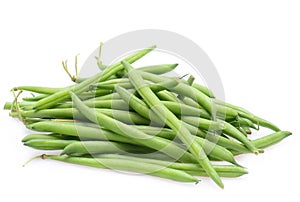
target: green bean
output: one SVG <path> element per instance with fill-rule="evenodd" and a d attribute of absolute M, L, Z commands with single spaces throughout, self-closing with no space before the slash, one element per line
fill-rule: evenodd
<path fill-rule="evenodd" d="M 203 109 L 197 102 L 192 99 L 188 97 L 184 97 L 184 99 L 182 101 L 183 103 L 189 106 L 196 108 Z"/>
<path fill-rule="evenodd" d="M 33 130 L 41 132 L 49 132 L 62 134 L 80 138 L 82 140 L 107 140 L 120 142 L 125 143 L 135 143 L 133 142 L 135 141 L 130 138 L 126 138 L 120 135 L 114 133 L 102 128 L 98 127 L 90 127 L 90 125 L 82 124 L 74 122 L 68 122 L 48 121 L 44 121 L 35 123 L 26 126 L 28 127 L 26 128 Z"/>
<path fill-rule="evenodd" d="M 171 71 L 175 69 L 178 65 L 179 64 L 163 64 L 161 65 L 154 65 L 141 67 L 137 68 L 138 70 L 155 74 L 163 74 Z M 124 71 L 120 71 L 117 75 L 118 77 L 122 77 L 126 76 L 127 73 L 123 70 Z"/>
<path fill-rule="evenodd" d="M 32 110 L 28 111 L 22 111 L 21 113 L 22 117 L 29 118 L 27 117 L 34 118 L 44 118 L 61 119 L 59 118 L 68 119 L 74 119 L 81 120 L 86 118 L 80 114 L 77 109 L 71 108 L 58 108 L 56 109 L 47 109 L 36 111 Z M 125 123 L 131 124 L 148 125 L 150 121 L 146 119 L 134 112 L 118 110 L 106 109 L 95 109 L 95 111 L 97 111 L 111 117 L 116 118 L 116 119 Z M 13 112 L 10 116 L 16 117 L 18 116 L 18 112 Z"/>
<path fill-rule="evenodd" d="M 107 68 L 102 72 L 86 80 L 79 84 L 78 84 L 57 92 L 41 100 L 40 100 L 35 104 L 34 109 L 39 110 L 48 108 L 53 106 L 70 98 L 70 92 L 82 93 L 83 92 L 88 89 L 90 85 L 98 81 L 104 81 L 106 80 L 117 72 L 123 69 L 123 65 L 119 62 Z M 128 58 L 124 59 L 130 63 L 134 62 L 153 50 L 156 47 L 154 46 L 147 48 L 140 51 L 132 55 L 127 57 Z"/>
<path fill-rule="evenodd" d="M 106 89 L 113 90 L 117 84 L 118 85 L 121 86 L 127 89 L 133 88 L 132 87 L 132 86 L 130 82 L 126 82 L 128 83 L 125 83 L 113 84 L 114 85 L 110 84 L 108 85 L 106 84 L 101 83 L 95 84 L 91 87 L 102 89 Z"/>
<path fill-rule="evenodd" d="M 50 133 L 52 134 L 30 134 L 26 136 L 22 139 L 22 142 L 26 142 L 30 140 L 38 139 L 42 140 L 43 139 L 49 140 L 47 139 L 60 140 L 76 140 L 76 138 L 63 135 L 55 133 Z"/>
<path fill-rule="evenodd" d="M 247 174 L 247 172 L 231 171 L 232 172 L 221 171 L 217 171 L 217 173 L 218 173 L 220 177 L 230 178 L 234 178 L 239 177 L 245 174 Z M 209 177 L 206 172 L 202 171 L 186 171 L 187 173 L 192 175 L 195 176 L 202 176 L 207 177 L 205 176 Z"/>
<path fill-rule="evenodd" d="M 125 160 L 121 159 L 117 161 L 114 159 L 101 158 L 93 159 L 95 158 L 73 157 L 58 156 L 48 155 L 42 155 L 42 159 L 48 159 L 65 162 L 75 164 L 88 166 L 98 168 L 105 168 L 133 172 L 150 175 L 182 182 L 193 182 L 198 183 L 199 180 L 191 175 L 187 174 L 186 172 L 169 168 L 163 168 L 162 166 L 154 164 L 148 164 L 141 162 Z"/>
<path fill-rule="evenodd" d="M 129 79 L 127 78 L 115 78 L 117 79 L 112 79 L 105 81 L 94 84 L 92 86 L 110 85 L 121 84 L 125 83 L 129 83 Z"/>
<path fill-rule="evenodd" d="M 31 102 L 32 101 L 38 101 L 43 99 L 49 96 L 50 95 L 45 94 L 41 94 L 43 95 L 40 95 L 32 97 L 26 97 L 22 98 L 22 100 Z"/>
<path fill-rule="evenodd" d="M 177 103 L 181 101 L 173 94 L 173 93 L 166 90 L 162 91 L 156 93 L 158 98 L 162 100 L 175 102 Z"/>
<path fill-rule="evenodd" d="M 198 90 L 205 94 L 207 96 L 211 98 L 214 98 L 215 97 L 210 89 L 204 86 L 200 85 L 196 83 L 193 83 L 192 86 L 193 87 Z"/>
<path fill-rule="evenodd" d="M 92 123 L 80 122 L 65 122 L 65 120 L 54 121 L 46 120 L 48 121 L 43 121 L 27 125 L 29 129 L 41 132 L 49 132 L 63 134 L 63 137 L 67 135 L 66 139 L 70 139 L 78 137 L 82 140 L 104 140 L 115 141 L 125 143 L 130 143 L 138 145 L 141 144 L 137 143 L 132 139 L 128 139 L 121 136 L 105 129 L 101 128 L 97 125 Z M 154 127 L 146 126 L 148 127 L 135 125 L 135 127 L 144 132 L 148 134 L 153 135 Z M 159 137 L 159 133 L 165 136 L 169 132 L 163 130 L 168 130 L 163 128 L 160 132 L 156 131 Z"/>
<path fill-rule="evenodd" d="M 35 149 L 44 150 L 59 150 L 63 149 L 68 145 L 75 142 L 79 142 L 76 140 L 70 140 L 52 139 L 34 139 L 24 142 L 24 145 L 27 146 L 31 147 Z"/>
<path fill-rule="evenodd" d="M 264 149 L 278 143 L 284 139 L 285 138 L 291 135 L 292 133 L 288 131 L 278 131 L 280 132 L 276 132 L 254 140 L 252 141 L 255 146 L 260 149 Z M 243 152 L 233 151 L 233 154 L 235 155 L 244 154 L 248 152 Z"/>
<path fill-rule="evenodd" d="M 87 106 L 97 108 L 118 109 L 116 110 L 128 110 L 129 108 L 123 100 L 116 100 L 118 99 L 110 100 L 104 100 L 91 99 L 83 101 Z M 70 108 L 72 107 L 72 103 L 65 103 L 63 104 L 59 105 L 55 108 Z"/>
<path fill-rule="evenodd" d="M 204 110 L 192 107 L 188 105 L 183 104 L 175 102 L 167 101 L 161 101 L 167 108 L 175 114 L 183 116 L 181 115 L 193 116 L 202 117 L 206 119 L 210 119 L 210 115 Z"/>
<path fill-rule="evenodd" d="M 131 156 L 115 154 L 101 154 L 99 155 L 95 155 L 96 158 L 103 158 L 116 159 L 116 160 L 120 159 L 137 161 L 151 164 L 155 164 L 174 169 L 178 170 L 182 170 L 188 172 L 193 172 L 193 175 L 202 176 L 207 176 L 204 169 L 197 164 L 185 163 L 181 163 L 164 161 L 157 159 L 155 159 L 143 158 L 143 155 L 138 157 L 136 156 Z M 214 169 L 218 172 L 218 174 L 222 173 L 223 176 L 228 177 L 237 177 L 248 173 L 245 169 L 239 166 L 221 165 L 213 165 Z"/>
<path fill-rule="evenodd" d="M 171 129 L 159 127 L 148 126 L 142 125 L 137 125 L 133 127 L 135 127 L 140 130 L 149 135 L 155 136 L 162 137 L 166 139 L 173 140 L 175 141 L 176 136 Z"/>
<path fill-rule="evenodd" d="M 27 91 L 43 94 L 53 94 L 63 89 L 64 88 L 57 88 L 47 87 L 31 86 L 19 86 L 12 89 L 16 91 L 18 90 Z"/>
<path fill-rule="evenodd" d="M 179 64 L 161 64 L 163 65 L 158 65 L 146 66 L 138 68 L 137 69 L 141 71 L 148 72 L 154 74 L 158 74 L 156 75 L 167 73 L 175 69 L 178 65 Z"/>
<path fill-rule="evenodd" d="M 75 142 L 66 146 L 61 153 L 61 155 L 67 154 L 68 155 L 77 156 L 81 156 L 87 154 L 92 154 L 115 153 L 149 153 L 154 151 L 148 148 L 129 144 L 121 143 L 106 141 L 81 141 L 79 142 Z"/>
<path fill-rule="evenodd" d="M 224 186 L 220 178 L 217 173 L 213 168 L 208 158 L 202 148 L 199 144 L 194 142 L 194 138 L 186 128 L 182 125 L 180 120 L 162 104 L 155 94 L 152 92 L 150 88 L 146 86 L 141 76 L 138 71 L 134 70 L 133 69 L 130 64 L 125 61 L 121 61 L 127 71 L 128 77 L 135 88 L 148 105 L 150 106 L 152 111 L 163 121 L 165 118 L 166 123 L 178 136 L 181 141 L 187 146 L 189 150 L 196 159 L 200 165 L 204 168 L 207 173 L 216 183 L 218 185 L 223 189 Z"/>
<path fill-rule="evenodd" d="M 170 141 L 159 137 L 154 137 L 147 134 L 135 128 L 125 124 L 103 114 L 93 110 L 88 107 L 73 93 L 72 98 L 77 109 L 87 118 L 91 121 L 105 128 L 107 128 L 116 133 L 133 139 L 140 144 L 145 146 L 162 152 L 166 154 L 175 159 L 179 159 L 183 161 L 194 161 L 193 157 L 183 149 L 174 144 Z"/>

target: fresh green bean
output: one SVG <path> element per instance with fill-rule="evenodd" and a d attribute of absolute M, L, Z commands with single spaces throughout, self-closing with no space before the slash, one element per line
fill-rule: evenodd
<path fill-rule="evenodd" d="M 42 150 L 60 150 L 65 148 L 66 146 L 75 142 L 79 142 L 76 140 L 70 140 L 52 139 L 34 139 L 24 142 L 24 145 L 27 146 L 37 149 Z"/>
<path fill-rule="evenodd" d="M 49 134 L 30 134 L 26 136 L 22 139 L 22 142 L 26 142 L 30 140 L 38 139 L 40 140 L 44 139 L 49 140 L 47 139 L 56 140 L 78 140 L 78 138 L 71 137 L 55 133 L 51 133 Z"/>
<path fill-rule="evenodd" d="M 168 109 L 174 113 L 174 114 L 184 116 L 182 115 L 193 116 L 202 117 L 206 119 L 211 119 L 210 115 L 204 110 L 197 108 L 192 107 L 188 105 L 183 104 L 175 102 L 167 101 L 161 101 Z"/>
<path fill-rule="evenodd" d="M 28 91 L 36 93 L 45 94 L 53 94 L 63 89 L 64 88 L 59 88 L 47 87 L 31 86 L 19 86 L 12 89 L 16 91 L 18 90 L 27 91 Z"/>
<path fill-rule="evenodd" d="M 158 75 L 167 73 L 175 69 L 178 65 L 179 64 L 164 64 L 160 65 L 154 65 L 141 67 L 137 68 L 138 70 L 151 73 L 156 74 Z M 126 76 L 127 72 L 124 71 L 120 71 L 117 75 L 118 77 L 122 77 Z"/>
<path fill-rule="evenodd" d="M 192 86 L 193 87 L 198 90 L 205 94 L 207 96 L 211 98 L 214 98 L 215 97 L 210 89 L 204 86 L 200 85 L 196 83 L 193 83 Z"/>
<path fill-rule="evenodd" d="M 140 157 L 120 155 L 116 154 L 101 154 L 99 155 L 95 155 L 96 158 L 106 158 L 119 160 L 118 159 L 130 160 L 147 163 L 151 164 L 155 164 L 174 169 L 178 170 L 182 170 L 188 172 L 193 172 L 193 175 L 200 176 L 207 176 L 204 169 L 197 164 L 185 163 L 181 163 L 164 161 L 157 159 L 153 159 L 145 158 L 144 159 L 142 154 Z M 217 174 L 223 173 L 223 176 L 228 177 L 236 177 L 249 173 L 245 170 L 246 169 L 239 166 L 223 165 L 213 165 L 214 169 L 219 173 Z"/>
<path fill-rule="evenodd" d="M 47 109 L 36 111 L 32 110 L 28 111 L 22 111 L 21 113 L 22 117 L 27 118 L 42 118 L 61 119 L 59 118 L 68 119 L 74 119 L 81 120 L 86 118 L 80 114 L 77 109 L 71 108 L 57 108 L 55 109 Z M 97 111 L 111 117 L 116 118 L 116 119 L 125 123 L 131 124 L 148 125 L 150 122 L 146 119 L 134 112 L 119 110 L 105 109 L 100 109 L 95 109 L 95 111 Z M 13 112 L 10 116 L 16 117 L 18 116 L 18 112 Z"/>
<path fill-rule="evenodd" d="M 30 129 L 41 132 L 49 132 L 62 134 L 80 138 L 80 140 L 107 140 L 120 142 L 125 143 L 135 143 L 133 142 L 135 141 L 130 138 L 126 138 L 120 135 L 114 133 L 102 128 L 98 127 L 90 127 L 90 125 L 82 124 L 74 122 L 70 122 L 50 121 L 43 121 L 35 123 L 26 126 Z"/>
<path fill-rule="evenodd" d="M 77 156 L 81 156 L 86 154 L 90 154 L 95 155 L 93 154 L 114 153 L 150 153 L 154 151 L 148 148 L 124 143 L 120 143 L 107 141 L 81 141 L 79 142 L 75 142 L 66 146 L 61 153 L 61 155 L 67 154 L 68 155 Z"/>
<path fill-rule="evenodd" d="M 150 175 L 182 182 L 193 182 L 198 183 L 199 180 L 191 175 L 187 174 L 186 172 L 174 169 L 168 168 L 163 168 L 162 166 L 154 164 L 150 164 L 141 162 L 125 160 L 120 159 L 117 161 L 114 159 L 101 158 L 93 159 L 95 158 L 73 157 L 58 156 L 50 155 L 42 155 L 42 159 L 48 159 L 65 162 L 75 164 L 88 166 L 98 168 L 105 168 L 133 172 Z"/>
<path fill-rule="evenodd" d="M 276 132 L 254 140 L 252 141 L 255 146 L 260 149 L 264 149 L 278 143 L 284 139 L 292 134 L 291 132 L 287 131 L 278 131 L 280 132 Z M 244 154 L 248 152 L 243 152 L 233 151 L 231 152 L 235 155 Z"/>
<path fill-rule="evenodd" d="M 31 102 L 32 101 L 38 101 L 48 97 L 50 95 L 44 94 L 40 95 L 39 95 L 32 97 L 26 97 L 22 98 L 22 100 Z"/>

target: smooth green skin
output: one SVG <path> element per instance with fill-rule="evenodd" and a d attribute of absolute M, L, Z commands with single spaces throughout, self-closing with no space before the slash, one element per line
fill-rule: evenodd
<path fill-rule="evenodd" d="M 47 109 L 36 111 L 32 110 L 28 111 L 22 111 L 21 113 L 22 117 L 27 118 L 42 118 L 63 119 L 74 119 L 78 120 L 85 119 L 77 109 L 71 108 L 60 108 L 56 109 Z M 150 123 L 149 121 L 138 114 L 134 112 L 120 110 L 104 109 L 93 109 L 96 111 L 104 114 L 125 123 L 130 124 L 148 125 Z M 13 112 L 10 116 L 16 117 L 18 116 L 18 112 Z"/>
<path fill-rule="evenodd" d="M 79 141 L 77 140 L 70 140 L 52 139 L 34 139 L 24 142 L 24 145 L 27 146 L 31 147 L 35 149 L 44 150 L 61 150 L 63 149 L 68 145 Z"/>
<path fill-rule="evenodd" d="M 168 109 L 174 113 L 174 114 L 184 116 L 182 115 L 191 116 L 201 117 L 207 119 L 211 119 L 210 115 L 204 110 L 203 109 L 199 109 L 194 107 L 192 107 L 188 105 L 180 103 L 168 101 L 161 101 Z"/>
<path fill-rule="evenodd" d="M 38 101 L 43 99 L 49 96 L 50 95 L 45 94 L 41 94 L 43 95 L 39 95 L 34 97 L 26 97 L 22 98 L 22 100 L 31 102 L 34 101 Z"/>
<path fill-rule="evenodd" d="M 186 127 L 184 127 L 179 119 L 163 105 L 157 97 L 145 83 L 142 77 L 138 71 L 134 70 L 128 62 L 122 60 L 122 64 L 123 64 L 127 72 L 128 78 L 139 94 L 145 101 L 150 108 L 161 120 L 165 120 L 166 124 L 170 127 L 182 142 L 186 145 L 188 149 L 192 154 L 198 162 L 205 170 L 210 177 L 214 180 L 217 185 L 223 188 L 224 186 L 220 178 L 217 173 L 212 166 L 208 158 L 202 148 L 198 143 L 194 142 L 194 138 L 193 136 Z M 177 84 L 175 88 L 178 86 Z"/>
<path fill-rule="evenodd" d="M 161 74 L 167 73 L 174 70 L 178 65 L 179 64 L 164 64 L 162 65 L 156 65 L 148 66 L 137 68 L 138 70 L 151 73 L 154 74 L 160 75 Z"/>
<path fill-rule="evenodd" d="M 204 137 L 202 138 L 193 136 L 193 137 L 198 144 L 202 145 L 204 150 L 210 157 L 214 157 L 214 158 L 223 160 L 236 164 L 236 163 L 233 156 L 229 151 L 224 148 L 220 146 L 215 144 L 215 143 L 219 144 L 219 142 L 224 143 L 222 144 L 228 145 L 228 142 L 230 143 L 229 145 L 233 145 L 233 147 L 228 147 L 231 148 L 239 148 L 239 145 L 242 149 L 242 151 L 247 149 L 241 145 L 230 140 L 219 136 L 217 139 L 213 138 L 210 139 L 214 141 L 212 143 L 204 139 L 203 138 L 207 138 L 206 136 L 213 137 L 215 137 L 208 134 L 202 132 L 197 128 L 183 122 L 181 123 L 194 135 L 198 135 L 202 137 Z M 129 105 L 138 113 L 146 118 L 153 120 L 156 122 L 160 122 L 160 118 L 155 114 L 151 114 L 151 112 L 147 105 L 141 100 L 122 87 L 117 87 L 116 90 L 128 105 Z M 172 139 L 176 138 L 176 134 L 173 132 L 173 136 L 164 137 L 164 138 L 168 138 L 169 137 Z"/>
<path fill-rule="evenodd" d="M 76 156 L 80 156 L 88 154 L 92 154 L 115 153 L 150 153 L 154 151 L 151 149 L 134 145 L 130 144 L 121 143 L 106 141 L 82 141 L 78 142 L 75 142 L 66 146 L 61 153 L 61 156 L 65 154 L 71 156 L 69 155 Z"/>
<path fill-rule="evenodd" d="M 243 143 L 250 151 L 254 153 L 258 153 L 257 149 L 249 139 L 237 129 L 228 123 L 220 120 L 219 122 L 223 127 L 222 129 L 224 133 L 231 137 L 232 137 Z M 203 119 L 197 117 L 193 117 L 183 116 L 181 118 L 183 121 L 196 127 L 203 127 L 202 130 L 203 129 L 208 130 L 206 129 L 204 127 L 209 127 L 208 128 L 209 131 L 211 125 L 209 120 Z M 211 128 L 213 130 L 216 128 Z"/>
<path fill-rule="evenodd" d="M 248 173 L 240 172 L 229 172 L 217 171 L 217 173 L 218 173 L 220 177 L 231 178 L 236 178 L 244 175 Z M 198 176 L 209 177 L 206 172 L 202 171 L 186 171 L 187 173 L 192 175 L 194 176 Z"/>
<path fill-rule="evenodd" d="M 126 138 L 122 136 L 109 131 L 99 127 L 92 127 L 88 124 L 83 124 L 71 122 L 46 121 L 42 121 L 40 122 L 35 123 L 28 125 L 27 124 L 27 128 L 33 130 L 41 132 L 50 132 L 68 135 L 70 136 L 79 137 L 81 141 L 82 140 L 104 140 L 115 141 L 125 143 L 134 143 L 131 138 Z"/>
<path fill-rule="evenodd" d="M 102 168 L 109 169 L 126 171 L 133 172 L 150 175 L 155 176 L 180 182 L 193 182 L 198 183 L 199 180 L 191 175 L 190 175 L 183 171 L 169 168 L 165 168 L 159 165 L 154 164 L 150 164 L 142 162 L 127 160 L 119 159 L 117 162 L 116 159 L 101 158 L 93 159 L 95 158 L 77 157 L 54 156 L 50 155 L 43 155 L 42 158 L 45 159 L 49 159 L 69 163 L 80 165 L 88 166 L 98 168 Z"/>
<path fill-rule="evenodd" d="M 203 93 L 207 96 L 211 98 L 214 98 L 215 97 L 212 92 L 211 90 L 206 87 L 199 84 L 193 83 L 192 86 L 193 87 Z"/>
<path fill-rule="evenodd" d="M 177 64 L 162 64 L 160 65 L 154 65 L 141 67 L 137 68 L 138 70 L 147 72 L 159 75 L 162 74 L 172 71 L 179 65 Z M 122 77 L 126 76 L 127 72 L 125 71 L 120 71 L 122 72 L 118 72 L 117 75 L 118 77 Z"/>
<path fill-rule="evenodd" d="M 50 135 L 40 134 L 30 134 L 26 136 L 22 139 L 22 142 L 25 142 L 36 139 L 44 139 L 49 140 L 47 139 L 54 140 L 59 140 L 59 139 L 56 135 L 48 134 Z"/>
<path fill-rule="evenodd" d="M 156 92 L 157 97 L 161 100 L 175 102 L 175 103 L 179 103 L 180 101 L 173 93 L 166 90 L 164 91 Z"/>
<path fill-rule="evenodd" d="M 83 83 L 76 84 L 72 86 L 57 92 L 37 102 L 34 107 L 35 110 L 39 110 L 49 108 L 70 98 L 70 92 L 74 92 L 79 94 L 87 90 L 91 84 L 93 84 L 99 81 L 104 81 L 115 74 L 120 71 L 124 68 L 122 64 L 118 62 L 113 65 L 107 68 L 102 72 L 82 82 Z M 155 47 L 156 46 L 153 46 L 142 50 L 127 57 L 128 58 L 124 59 L 130 63 L 132 63 L 143 57 L 143 56 L 152 51 Z"/>
<path fill-rule="evenodd" d="M 111 90 L 100 89 L 96 89 L 98 90 L 92 91 L 82 92 L 80 95 L 83 100 L 83 98 L 85 99 L 94 98 L 96 96 L 102 96 L 107 95 L 111 93 Z M 54 94 L 54 93 L 52 94 L 44 94 L 33 97 L 26 97 L 22 99 L 25 101 L 32 102 L 36 102 L 36 103 L 32 103 L 32 108 L 30 109 L 36 108 L 34 107 L 37 102 Z M 61 88 L 61 90 L 56 92 L 64 91 L 64 90 L 73 87 L 71 86 L 72 87 Z M 52 107 L 54 106 L 56 106 L 57 105 L 53 105 Z M 50 107 L 48 107 L 48 108 L 52 108 Z M 37 88 L 39 88 L 38 86 Z M 68 100 L 67 98 L 66 100 Z"/>
<path fill-rule="evenodd" d="M 45 94 L 53 94 L 63 89 L 64 88 L 56 88 L 48 87 L 32 86 L 19 86 L 14 88 L 15 92 L 17 90 L 28 91 L 36 93 Z"/>
<path fill-rule="evenodd" d="M 105 108 L 110 109 L 125 110 L 129 110 L 129 108 L 123 100 L 113 99 L 115 100 L 102 100 L 91 99 L 83 101 L 87 106 L 95 108 Z M 72 103 L 63 103 L 65 104 L 58 105 L 56 108 L 72 108 Z"/>
<path fill-rule="evenodd" d="M 143 156 L 138 157 L 122 155 L 114 154 L 99 154 L 101 155 L 96 155 L 93 157 L 99 158 L 103 158 L 116 159 L 116 160 L 120 159 L 137 161 L 151 164 L 155 164 L 174 169 L 181 170 L 189 172 L 193 172 L 193 175 L 200 176 L 207 176 L 204 169 L 197 164 L 185 163 L 172 162 L 164 161 L 157 159 L 143 158 Z M 214 169 L 220 174 L 221 172 L 223 176 L 228 177 L 236 177 L 249 173 L 244 168 L 237 166 L 225 165 L 213 165 Z"/>
<path fill-rule="evenodd" d="M 254 140 L 252 141 L 255 146 L 260 149 L 264 149 L 271 146 L 276 144 L 278 143 L 287 137 L 291 135 L 292 135 L 292 133 L 288 131 L 278 131 L 280 132 L 276 132 Z M 231 152 L 235 155 L 244 154 L 248 152 L 243 152 L 233 151 Z"/>
<path fill-rule="evenodd" d="M 76 107 L 86 118 L 104 128 L 106 128 L 116 133 L 125 137 L 129 137 L 140 144 L 145 146 L 162 152 L 175 159 L 179 159 L 183 161 L 195 161 L 192 155 L 188 153 L 183 149 L 179 147 L 170 141 L 163 138 L 158 137 L 149 135 L 129 125 L 123 123 L 105 115 L 94 110 L 88 107 L 74 94 L 72 94 L 72 98 Z"/>
<path fill-rule="evenodd" d="M 22 142 L 25 142 L 36 139 L 42 140 L 43 139 L 50 140 L 48 139 L 55 140 L 78 140 L 78 138 L 76 138 L 68 136 L 62 135 L 56 133 L 53 133 L 49 134 L 30 134 L 26 136 L 22 139 Z"/>
<path fill-rule="evenodd" d="M 114 90 L 116 85 L 122 86 L 123 87 L 127 89 L 133 88 L 132 87 L 132 86 L 130 82 L 126 83 L 112 84 L 107 85 L 102 83 L 99 83 L 92 86 L 99 89 L 105 89 Z"/>
<path fill-rule="evenodd" d="M 197 102 L 192 99 L 188 97 L 184 97 L 182 101 L 183 103 L 189 106 L 196 108 L 203 109 Z"/>

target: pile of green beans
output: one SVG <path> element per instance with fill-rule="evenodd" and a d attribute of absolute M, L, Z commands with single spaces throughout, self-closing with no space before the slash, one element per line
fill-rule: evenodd
<path fill-rule="evenodd" d="M 155 45 L 139 51 L 112 65 L 107 67 L 101 72 L 89 78 L 71 78 L 75 83 L 67 87 L 59 88 L 32 86 L 22 86 L 14 87 L 13 91 L 19 92 L 13 101 L 5 103 L 4 109 L 10 110 L 10 116 L 20 119 L 27 128 L 35 132 L 24 137 L 22 141 L 26 146 L 39 150 L 54 150 L 60 152 L 56 155 L 43 154 L 34 158 L 40 158 L 99 168 L 120 170 L 150 175 L 182 182 L 193 182 L 198 183 L 200 175 L 210 177 L 220 188 L 224 187 L 221 177 L 235 178 L 246 174 L 247 170 L 236 161 L 236 155 L 251 153 L 256 154 L 263 153 L 264 149 L 279 142 L 291 134 L 291 132 L 281 130 L 274 124 L 254 114 L 243 108 L 218 100 L 208 88 L 194 82 L 195 78 L 191 76 L 187 79 L 167 76 L 167 73 L 173 71 L 178 64 L 163 64 L 134 68 L 130 65 L 155 49 Z M 251 135 L 253 130 L 258 131 L 262 126 L 275 132 L 256 138 Z M 22 97 L 22 101 L 17 99 L 23 90 L 32 93 L 33 97 Z"/>

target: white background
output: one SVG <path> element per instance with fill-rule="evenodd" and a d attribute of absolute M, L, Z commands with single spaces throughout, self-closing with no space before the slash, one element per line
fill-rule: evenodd
<path fill-rule="evenodd" d="M 274 147 L 266 150 L 265 154 L 257 156 L 251 155 L 238 158 L 239 162 L 249 169 L 249 174 L 238 179 L 224 179 L 225 189 L 221 190 L 207 178 L 197 185 L 177 183 L 152 177 L 127 175 L 101 170 L 47 161 L 36 160 L 23 169 L 22 164 L 29 158 L 39 153 L 23 146 L 19 140 L 28 132 L 19 122 L 8 117 L 8 112 L 1 110 L 1 144 L 0 149 L 1 161 L 0 184 L 1 188 L 0 201 L 102 201 L 110 200 L 135 201 L 202 201 L 206 200 L 217 201 L 265 201 L 278 200 L 299 201 L 299 189 L 297 184 L 300 180 L 299 153 L 299 100 L 300 34 L 300 6 L 297 1 L 191 1 L 178 2 L 174 1 L 112 1 L 47 1 L 13 1 L 1 2 L 0 11 L 0 65 L 1 69 L 0 90 L 0 106 L 13 99 L 9 89 L 18 85 L 33 85 L 64 86 L 70 83 L 60 65 L 61 59 L 72 58 L 79 52 L 82 61 L 94 50 L 100 41 L 105 41 L 122 33 L 139 29 L 152 28 L 174 31 L 191 39 L 201 46 L 213 61 L 222 79 L 227 101 L 240 105 L 274 122 L 283 129 L 292 131 L 293 135 Z"/>

